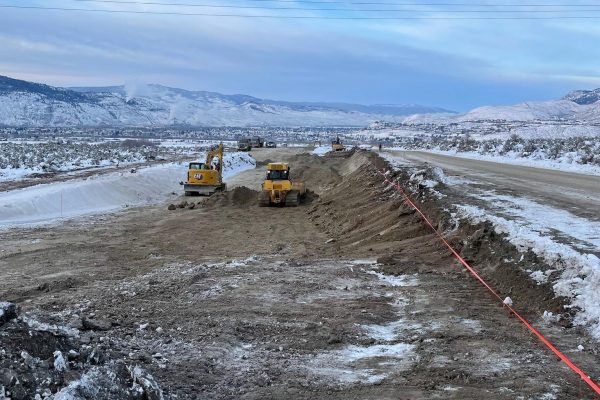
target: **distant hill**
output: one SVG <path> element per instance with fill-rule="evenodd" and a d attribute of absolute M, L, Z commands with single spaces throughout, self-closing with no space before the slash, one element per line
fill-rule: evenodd
<path fill-rule="evenodd" d="M 0 76 L 0 125 L 11 126 L 170 126 L 174 125 L 189 126 L 364 126 L 377 120 L 398 121 L 411 114 L 444 113 L 452 112 L 444 109 L 415 105 L 364 105 L 337 103 L 290 102 L 261 99 L 246 95 L 224 95 L 219 93 L 202 91 L 191 91 L 152 84 L 135 86 L 85 87 L 61 88 Z"/>
<path fill-rule="evenodd" d="M 567 94 L 563 99 L 574 102 L 581 105 L 588 105 L 596 103 L 600 100 L 600 88 L 592 90 L 579 90 L 573 91 Z"/>
<path fill-rule="evenodd" d="M 572 91 L 561 99 L 545 101 L 527 102 L 506 106 L 484 106 L 473 109 L 465 113 L 452 115 L 432 114 L 423 116 L 417 115 L 405 118 L 403 122 L 412 123 L 421 123 L 428 122 L 440 124 L 462 122 L 491 121 L 559 121 L 586 123 L 595 123 L 600 122 L 600 89 L 586 91 L 582 90 Z"/>

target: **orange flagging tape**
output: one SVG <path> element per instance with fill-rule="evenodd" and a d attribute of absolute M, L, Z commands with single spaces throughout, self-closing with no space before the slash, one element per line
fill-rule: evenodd
<path fill-rule="evenodd" d="M 410 205 L 422 218 L 425 223 L 431 228 L 436 235 L 452 253 L 455 257 L 471 274 L 474 278 L 482 284 L 505 306 L 545 345 L 557 356 L 585 381 L 597 394 L 600 394 L 600 387 L 586 374 L 561 352 L 546 338 L 537 330 L 509 304 L 505 304 L 502 298 L 458 253 L 438 231 L 433 225 L 429 218 L 421 211 L 399 184 L 388 179 L 387 175 L 382 171 L 378 171 L 384 178 L 384 180 L 402 194 L 406 203 Z"/>

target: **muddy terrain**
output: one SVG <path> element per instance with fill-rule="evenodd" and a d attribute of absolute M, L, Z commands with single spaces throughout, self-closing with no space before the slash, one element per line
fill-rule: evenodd
<path fill-rule="evenodd" d="M 594 398 L 589 388 L 498 303 L 460 266 L 397 192 L 385 185 L 379 171 L 390 167 L 373 153 L 362 151 L 320 157 L 294 149 L 254 151 L 258 169 L 241 173 L 228 181 L 229 192 L 206 199 L 181 197 L 171 211 L 168 203 L 51 226 L 0 232 L 0 300 L 14 303 L 22 308 L 0 317 L 0 398 L 22 399 L 39 398 L 72 399 L 112 398 L 233 399 L 568 399 Z M 509 267 L 517 252 L 481 226 L 454 227 L 435 200 L 422 196 L 424 208 L 459 249 L 504 295 L 525 300 L 514 305 L 597 381 L 600 359 L 585 334 L 567 323 L 551 323 L 541 318 L 544 311 L 565 313 L 561 299 L 554 299 L 545 288 L 531 285 Z M 261 208 L 255 204 L 266 161 L 290 161 L 294 178 L 304 180 L 311 192 L 301 207 Z"/>

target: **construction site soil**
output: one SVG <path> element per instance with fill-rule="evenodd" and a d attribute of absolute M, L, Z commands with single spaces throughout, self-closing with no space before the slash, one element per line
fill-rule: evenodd
<path fill-rule="evenodd" d="M 0 300 L 18 304 L 20 311 L 5 302 L 0 314 L 0 397 L 16 399 L 163 399 L 575 399 L 594 398 L 588 387 L 487 293 L 452 256 L 398 193 L 385 184 L 379 172 L 391 167 L 374 153 L 359 151 L 320 157 L 296 149 L 253 151 L 259 168 L 236 175 L 227 183 L 231 190 L 208 198 L 180 198 L 180 203 L 130 209 L 125 212 L 44 227 L 11 229 L 0 233 Z M 486 225 L 457 224 L 445 209 L 450 198 L 437 199 L 421 187 L 412 187 L 412 194 L 456 248 L 504 295 L 515 299 L 515 307 L 582 368 L 599 376 L 600 359 L 594 351 L 577 351 L 578 345 L 596 348 L 580 329 L 572 326 L 561 299 L 554 299 L 549 288 L 532 283 L 521 271 L 521 265 L 541 262 L 529 254 L 518 263 L 516 250 Z M 304 180 L 311 192 L 301 207 L 258 207 L 255 203 L 267 160 L 289 161 L 294 178 Z M 562 316 L 558 324 L 540 318 L 545 310 Z M 409 179 L 401 170 L 389 176 L 407 183 Z"/>

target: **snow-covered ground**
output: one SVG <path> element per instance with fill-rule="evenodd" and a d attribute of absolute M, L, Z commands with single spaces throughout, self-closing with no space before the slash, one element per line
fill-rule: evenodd
<path fill-rule="evenodd" d="M 148 143 L 135 141 L 118 143 L 114 142 L 91 143 L 83 142 L 59 140 L 55 141 L 41 141 L 37 143 L 12 141 L 0 143 L 0 181 L 5 181 L 21 179 L 36 173 L 65 172 L 84 169 L 124 165 L 142 162 L 156 158 L 159 153 L 156 148 Z"/>
<path fill-rule="evenodd" d="M 600 175 L 600 137 L 595 136 L 561 139 L 550 139 L 546 138 L 526 139 L 516 135 L 512 135 L 504 139 L 492 140 L 477 140 L 470 136 L 466 135 L 459 137 L 433 137 L 421 140 L 409 141 L 393 149 L 407 151 L 416 150 L 467 158 L 542 168 L 553 169 L 595 175 Z"/>
<path fill-rule="evenodd" d="M 323 156 L 327 153 L 331 151 L 331 146 L 318 146 L 317 148 L 316 146 L 312 153 L 313 154 L 321 156 Z"/>
<path fill-rule="evenodd" d="M 0 227 L 49 223 L 66 218 L 117 211 L 127 207 L 158 203 L 176 194 L 180 195 L 182 191 L 179 181 L 185 180 L 187 163 L 169 163 L 138 169 L 136 173 L 126 172 L 118 172 L 62 182 L 46 184 L 0 193 Z M 244 170 L 255 168 L 255 160 L 247 153 L 226 153 L 224 159 L 224 178 L 226 179 Z"/>
<path fill-rule="evenodd" d="M 183 157 L 192 157 L 200 154 L 208 148 L 219 143 L 219 140 L 187 139 L 173 139 L 157 140 L 118 138 L 95 139 L 88 137 L 79 138 L 36 140 L 27 140 L 13 139 L 0 143 L 0 181 L 12 181 L 27 178 L 34 174 L 42 174 L 62 172 L 67 172 L 123 166 L 157 160 L 172 160 Z M 236 142 L 230 141 L 224 141 L 225 145 L 233 146 Z"/>

